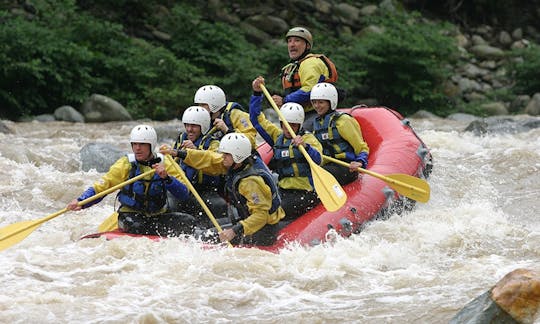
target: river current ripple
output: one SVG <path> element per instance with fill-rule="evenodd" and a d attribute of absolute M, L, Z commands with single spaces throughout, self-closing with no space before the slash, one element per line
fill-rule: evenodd
<path fill-rule="evenodd" d="M 466 124 L 450 120 L 412 119 L 411 123 L 433 154 L 434 168 L 430 179 L 431 199 L 411 212 L 368 224 L 362 233 L 349 238 L 311 248 L 292 246 L 278 254 L 252 249 L 203 249 L 198 242 L 183 242 L 177 239 L 154 242 L 144 239 L 121 239 L 110 241 L 99 239 L 78 240 L 82 236 L 96 231 L 98 226 L 114 209 L 114 195 L 110 195 L 102 203 L 81 212 L 68 212 L 43 224 L 22 242 L 0 252 L 0 323 L 236 323 L 245 322 L 272 323 L 321 323 L 336 322 L 359 323 L 446 323 L 467 303 L 490 288 L 509 272 L 517 268 L 540 269 L 540 219 L 537 214 L 540 191 L 540 128 L 523 133 L 477 136 L 463 131 Z M 15 134 L 0 134 L 0 227 L 27 220 L 36 220 L 62 209 L 102 174 L 94 170 L 82 171 L 79 150 L 89 142 L 110 143 L 127 151 L 129 131 L 137 123 L 75 124 L 62 122 L 40 123 L 6 123 Z M 179 121 L 151 122 L 156 126 L 181 126 Z"/>

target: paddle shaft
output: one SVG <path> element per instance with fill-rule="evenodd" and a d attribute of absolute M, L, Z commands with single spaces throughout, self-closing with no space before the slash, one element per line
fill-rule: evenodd
<path fill-rule="evenodd" d="M 180 167 L 172 158 L 170 155 L 166 155 L 166 159 L 169 159 L 173 166 L 178 172 L 185 183 L 189 190 L 195 197 L 200 204 L 201 206 L 212 222 L 213 224 L 218 230 L 221 233 L 222 229 L 210 210 L 209 209 L 204 201 L 200 196 L 192 184 L 186 176 L 184 172 Z"/>
<path fill-rule="evenodd" d="M 296 135 L 294 131 L 277 106 L 273 100 L 270 94 L 266 88 L 264 84 L 261 84 L 261 89 L 276 112 L 278 114 L 279 118 L 285 126 L 288 131 L 291 135 L 292 138 L 296 137 Z M 304 156 L 310 165 L 315 164 L 303 146 L 300 145 L 299 148 L 301 152 Z"/>
<path fill-rule="evenodd" d="M 347 196 L 340 184 L 331 173 L 321 167 L 313 161 L 303 146 L 301 145 L 298 147 L 308 163 L 310 167 L 315 190 L 326 209 L 330 211 L 336 211 L 344 205 L 347 199 Z M 284 125 L 293 139 L 296 135 L 292 128 L 273 100 L 271 96 L 262 82 L 261 85 L 261 89 Z"/>
<path fill-rule="evenodd" d="M 31 231 L 35 230 L 41 224 L 63 214 L 69 210 L 66 208 L 35 221 L 26 221 L 20 223 L 25 223 L 29 222 L 29 224 L 21 227 L 7 234 L 0 238 L 0 241 L 8 240 L 7 239 L 28 230 Z M 78 206 L 82 206 L 102 197 L 112 192 L 138 180 L 155 172 L 156 170 L 152 169 L 140 175 L 130 179 L 126 181 L 94 195 L 84 200 L 78 202 Z M 11 227 L 16 226 L 16 224 L 12 224 Z"/>
<path fill-rule="evenodd" d="M 165 156 L 173 166 L 177 170 L 185 184 L 193 195 L 194 195 L 197 200 L 211 221 L 218 231 L 218 233 L 223 231 L 221 227 L 206 204 L 187 177 L 184 172 L 179 165 L 175 162 L 171 156 L 167 154 Z M 232 248 L 232 244 L 229 242 L 227 242 L 228 246 Z"/>

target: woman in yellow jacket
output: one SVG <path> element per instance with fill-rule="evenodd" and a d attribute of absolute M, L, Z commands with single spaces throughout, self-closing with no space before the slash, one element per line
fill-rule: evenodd
<path fill-rule="evenodd" d="M 322 145 L 324 155 L 350 163 L 349 168 L 330 162 L 323 165 L 323 168 L 333 174 L 340 184 L 345 185 L 355 180 L 358 175 L 358 167 L 367 168 L 368 163 L 369 147 L 363 138 L 360 126 L 354 117 L 348 114 L 337 111 L 338 95 L 336 88 L 331 83 L 319 83 L 313 87 L 310 96 L 314 108 L 317 113 L 317 117 L 313 122 L 313 132 Z"/>
<path fill-rule="evenodd" d="M 322 160 L 322 145 L 313 134 L 305 131 L 302 126 L 304 119 L 304 108 L 298 103 L 286 103 L 280 107 L 280 111 L 297 136 L 293 137 L 282 122 L 281 128 L 268 121 L 261 112 L 262 92 L 260 85 L 264 83 L 264 78 L 258 77 L 252 82 L 253 92 L 250 102 L 250 119 L 255 128 L 261 136 L 273 149 L 273 156 L 268 166 L 280 177 L 278 183 L 282 202 L 282 206 L 286 214 L 285 220 L 293 220 L 311 209 L 319 203 L 319 199 L 315 190 L 310 165 L 297 146 L 303 146 L 313 161 L 320 165 Z"/>
<path fill-rule="evenodd" d="M 278 189 L 270 171 L 261 159 L 253 152 L 250 140 L 243 133 L 229 133 L 222 137 L 219 148 L 219 153 L 208 151 L 187 149 L 175 151 L 165 147 L 160 151 L 183 159 L 184 163 L 202 171 L 206 174 L 214 175 L 225 174 L 226 178 L 225 189 L 225 194 L 230 206 L 228 214 L 232 226 L 223 230 L 219 235 L 221 242 L 230 241 L 234 244 L 272 245 L 275 241 L 278 228 L 278 222 L 285 217 L 285 213 L 281 206 L 281 201 Z"/>

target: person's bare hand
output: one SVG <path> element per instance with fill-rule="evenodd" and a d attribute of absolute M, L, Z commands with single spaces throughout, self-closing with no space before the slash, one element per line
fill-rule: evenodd
<path fill-rule="evenodd" d="M 260 76 L 253 80 L 252 85 L 253 91 L 260 92 L 262 92 L 261 84 L 264 84 L 264 78 L 261 76 Z"/>
<path fill-rule="evenodd" d="M 272 98 L 278 107 L 281 107 L 283 104 L 283 98 L 281 96 L 277 95 L 272 95 Z"/>
<path fill-rule="evenodd" d="M 297 146 L 304 146 L 305 148 L 305 145 L 303 137 L 300 135 L 295 135 L 297 136 L 292 139 L 292 143 Z"/>
<path fill-rule="evenodd" d="M 166 179 L 168 176 L 168 174 L 163 163 L 157 163 L 152 165 L 152 168 L 154 168 L 156 173 L 162 179 Z"/>
<path fill-rule="evenodd" d="M 225 229 L 219 233 L 219 237 L 222 242 L 228 242 L 232 240 L 236 235 L 236 234 L 233 229 Z"/>
<path fill-rule="evenodd" d="M 77 199 L 73 199 L 66 207 L 66 209 L 70 210 L 77 211 L 82 209 L 82 206 L 79 206 L 79 201 Z"/>
<path fill-rule="evenodd" d="M 192 149 L 196 149 L 196 147 L 192 141 L 190 140 L 184 140 L 182 143 L 181 147 L 184 149 L 188 148 Z"/>
<path fill-rule="evenodd" d="M 216 118 L 214 121 L 213 126 L 214 126 L 220 130 L 224 133 L 227 133 L 229 129 L 223 120 L 219 118 Z"/>

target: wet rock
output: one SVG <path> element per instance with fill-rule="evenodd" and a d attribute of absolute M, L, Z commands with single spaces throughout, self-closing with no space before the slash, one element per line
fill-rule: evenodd
<path fill-rule="evenodd" d="M 517 95 L 511 103 L 509 108 L 509 112 L 512 113 L 523 112 L 525 108 L 530 101 L 531 100 L 530 96 L 526 95 Z"/>
<path fill-rule="evenodd" d="M 122 151 L 116 147 L 109 144 L 99 143 L 89 143 L 84 146 L 80 151 L 80 156 L 82 164 L 82 171 L 88 171 L 94 169 L 99 172 L 107 172 L 112 164 L 118 160 L 121 157 L 127 153 Z"/>
<path fill-rule="evenodd" d="M 51 122 L 56 120 L 54 116 L 55 115 L 49 114 L 42 114 L 34 117 L 34 120 L 41 122 Z"/>
<path fill-rule="evenodd" d="M 508 111 L 504 103 L 500 102 L 492 102 L 488 103 L 485 103 L 480 106 L 482 110 L 487 114 L 485 115 L 507 115 Z"/>
<path fill-rule="evenodd" d="M 74 108 L 70 106 L 61 106 L 54 111 L 54 116 L 56 120 L 66 121 L 71 122 L 84 123 L 85 120 L 83 115 L 80 113 Z"/>
<path fill-rule="evenodd" d="M 465 129 L 465 131 L 472 132 L 477 136 L 484 135 L 488 133 L 499 134 L 503 134 L 507 133 L 512 134 L 529 131 L 529 130 L 540 127 L 540 119 L 534 117 L 517 119 L 513 117 L 503 116 L 494 116 L 486 118 L 480 119 L 471 122 Z"/>
<path fill-rule="evenodd" d="M 483 135 L 487 133 L 488 124 L 485 121 L 481 120 L 475 120 L 469 124 L 465 129 L 466 132 L 471 132 L 476 135 L 478 136 Z"/>
<path fill-rule="evenodd" d="M 475 121 L 479 119 L 478 117 L 470 114 L 462 113 L 455 113 L 448 116 L 447 115 L 447 119 L 458 121 L 469 122 Z"/>
<path fill-rule="evenodd" d="M 166 144 L 171 145 L 175 142 L 177 138 L 180 133 L 185 131 L 184 125 L 180 120 L 174 125 L 157 125 L 154 127 L 156 131 L 158 138 L 158 144 Z"/>
<path fill-rule="evenodd" d="M 518 269 L 509 273 L 492 288 L 469 303 L 454 316 L 450 322 L 451 324 L 466 323 L 473 324 L 496 323 L 522 323 L 526 324 L 533 323 L 539 318 L 540 308 L 540 272 L 523 269 Z"/>
<path fill-rule="evenodd" d="M 490 292 L 488 291 L 471 301 L 452 318 L 449 323 L 452 324 L 460 324 L 464 323 L 473 324 L 487 324 L 491 323 L 508 324 L 520 324 L 516 321 L 493 301 L 490 296 Z"/>
<path fill-rule="evenodd" d="M 440 117 L 428 111 L 424 110 L 419 110 L 410 116 L 411 118 L 426 119 L 439 119 Z"/>
<path fill-rule="evenodd" d="M 0 122 L 0 133 L 8 134 L 12 134 L 13 132 L 14 131 L 10 129 L 6 124 L 1 121 Z"/>
<path fill-rule="evenodd" d="M 491 297 L 503 310 L 509 314 L 520 323 L 532 323 L 537 319 L 540 314 L 540 272 L 537 272 L 525 269 L 516 269 L 508 274 L 501 280 L 497 284 L 492 290 Z"/>
<path fill-rule="evenodd" d="M 81 105 L 81 112 L 84 116 L 87 122 L 96 122 L 119 121 L 128 121 L 133 120 L 131 116 L 123 106 L 115 100 L 105 96 L 97 94 L 94 94 Z"/>
<path fill-rule="evenodd" d="M 498 48 L 492 46 L 486 45 L 475 45 L 469 50 L 479 58 L 490 59 L 502 59 L 505 55 L 504 51 Z"/>
<path fill-rule="evenodd" d="M 540 115 L 540 93 L 536 93 L 533 97 L 531 101 L 529 102 L 525 108 L 525 113 L 530 114 L 528 115 L 536 116 Z"/>

